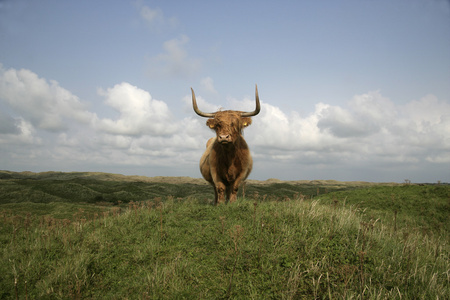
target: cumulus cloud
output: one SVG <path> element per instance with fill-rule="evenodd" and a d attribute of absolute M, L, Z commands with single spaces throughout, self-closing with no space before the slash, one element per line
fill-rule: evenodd
<path fill-rule="evenodd" d="M 104 97 L 104 106 L 113 108 L 117 112 L 116 117 L 99 118 L 96 113 L 92 112 L 75 96 L 55 82 L 40 78 L 29 70 L 2 70 L 0 74 L 0 144 L 0 154 L 4 168 L 8 165 L 15 165 L 11 169 L 23 168 L 27 169 L 37 165 L 50 169 L 61 169 L 85 166 L 91 168 L 95 166 L 128 165 L 140 166 L 144 165 L 173 166 L 187 163 L 200 154 L 203 144 L 199 139 L 198 131 L 202 126 L 197 119 L 189 118 L 182 120 L 175 119 L 164 101 L 156 100 L 146 91 L 125 82 L 116 85 L 110 88 L 98 90 L 99 95 Z"/>
<path fill-rule="evenodd" d="M 369 136 L 379 131 L 382 126 L 388 124 L 392 123 L 396 116 L 396 111 L 393 103 L 379 94 L 379 92 L 369 92 L 368 94 L 360 95 L 354 97 L 349 104 L 350 109 L 346 109 L 339 107 L 327 107 L 322 113 L 322 117 L 317 126 L 322 130 L 330 132 L 337 137 L 345 138 L 346 137 L 360 137 Z"/>
<path fill-rule="evenodd" d="M 203 99 L 202 94 L 198 94 L 198 93 L 199 92 L 194 89 L 195 97 L 196 97 L 196 101 L 198 106 L 201 111 L 209 113 L 210 112 L 215 112 L 221 109 L 220 105 L 213 104 L 209 102 L 204 98 Z M 182 100 L 184 104 L 184 110 L 185 112 L 190 114 L 193 112 L 192 99 L 192 95 L 190 94 L 185 96 Z"/>
<path fill-rule="evenodd" d="M 420 99 L 412 101 L 403 107 L 404 114 L 403 118 L 411 122 L 410 126 L 414 126 L 416 131 L 426 132 L 428 128 L 442 124 L 448 125 L 447 119 L 450 115 L 450 104 L 438 100 L 434 95 L 428 95 Z"/>
<path fill-rule="evenodd" d="M 285 163 L 283 169 L 296 166 L 301 170 L 307 166 L 313 166 L 317 169 L 332 169 L 339 165 L 344 170 L 350 168 L 365 168 L 402 166 L 410 168 L 425 163 L 435 164 L 448 162 L 450 158 L 450 105 L 431 96 L 410 102 L 405 105 L 397 105 L 378 91 L 373 91 L 355 96 L 344 106 L 334 106 L 324 103 L 316 104 L 314 111 L 304 116 L 294 111 L 288 113 L 283 111 L 277 106 L 261 101 L 261 113 L 255 117 L 252 125 L 247 128 L 244 133 L 253 153 L 255 161 L 264 166 L 281 164 Z M 255 108 L 254 97 L 241 100 L 229 97 L 226 105 L 227 109 L 250 111 Z M 208 111 L 214 111 L 214 107 L 202 98 L 196 97 L 201 99 L 201 107 L 210 107 Z M 186 97 L 185 102 L 190 105 L 190 97 Z"/>
<path fill-rule="evenodd" d="M 149 59 L 148 64 L 149 62 L 148 73 L 153 78 L 186 78 L 198 72 L 201 67 L 201 59 L 190 57 L 185 47 L 188 43 L 189 39 L 186 35 L 182 35 L 181 37 L 166 41 L 163 45 L 164 52 L 156 56 Z"/>
<path fill-rule="evenodd" d="M 7 114 L 2 111 L 0 111 L 0 134 L 16 134 L 20 133 L 20 129 L 18 125 L 19 121 L 8 114 Z"/>
<path fill-rule="evenodd" d="M 29 146 L 38 145 L 36 146 L 42 145 L 43 141 L 41 137 L 36 136 L 36 131 L 34 127 L 28 122 L 21 118 L 17 119 L 18 120 L 13 120 L 14 124 L 14 129 L 10 131 L 4 132 L 6 131 L 0 132 L 0 145 L 5 149 L 14 149 L 14 147 Z"/>
<path fill-rule="evenodd" d="M 329 107 L 323 111 L 323 117 L 317 124 L 318 128 L 324 131 L 328 131 L 337 137 L 352 137 L 365 136 L 374 132 L 378 129 L 374 124 L 365 122 L 365 120 L 356 115 L 351 114 L 351 112 L 340 107 Z"/>
<path fill-rule="evenodd" d="M 278 160 L 280 155 L 294 163 L 304 160 L 323 161 L 332 158 L 336 163 L 347 161 L 353 163 L 392 163 L 407 164 L 423 162 L 447 162 L 450 148 L 450 105 L 433 97 L 428 96 L 418 101 L 414 101 L 402 106 L 397 105 L 377 92 L 370 93 L 355 96 L 348 104 L 347 108 L 319 103 L 312 114 L 302 118 L 295 112 L 288 115 L 271 105 L 263 103 L 261 113 L 252 124 L 253 129 L 249 129 L 249 143 L 255 145 L 255 150 L 261 158 L 269 160 Z"/>
<path fill-rule="evenodd" d="M 178 125 L 172 122 L 172 116 L 166 103 L 152 98 L 149 93 L 130 84 L 124 82 L 106 90 L 99 89 L 99 94 L 105 97 L 105 103 L 113 108 L 119 113 L 119 117 L 115 120 L 107 118 L 98 121 L 98 128 L 103 131 L 113 134 L 130 135 L 140 135 L 144 134 L 161 135 L 166 135 L 174 133 Z"/>
<path fill-rule="evenodd" d="M 123 168 L 144 166 L 150 170 L 160 170 L 148 175 L 181 175 L 177 170 L 183 169 L 190 170 L 182 175 L 199 176 L 198 161 L 205 148 L 206 141 L 215 134 L 205 126 L 205 119 L 195 115 L 192 110 L 191 95 L 183 97 L 189 115 L 183 119 L 177 119 L 173 116 L 167 103 L 153 98 L 149 92 L 125 82 L 97 91 L 104 100 L 104 105 L 115 110 L 116 115 L 100 118 L 79 99 L 56 82 L 40 78 L 29 70 L 0 69 L 0 153 L 3 168 L 13 169 L 34 167 L 42 169 L 77 170 L 100 170 L 104 168 L 118 172 Z M 408 172 L 420 173 L 424 168 L 440 170 L 440 174 L 445 174 L 450 160 L 450 104 L 431 95 L 401 105 L 397 105 L 377 91 L 354 96 L 345 106 L 334 106 L 324 103 L 317 103 L 312 113 L 301 115 L 295 111 L 285 112 L 275 105 L 261 101 L 261 113 L 254 117 L 252 125 L 245 129 L 244 133 L 255 160 L 255 175 L 264 178 L 262 171 L 272 175 L 266 177 L 286 176 L 287 172 L 296 178 L 305 178 L 305 172 L 322 172 L 320 178 L 340 178 L 356 169 L 360 172 L 377 170 L 381 174 L 387 170 L 394 173 L 398 169 Z M 255 108 L 254 96 L 243 99 L 228 98 L 224 106 L 228 109 L 249 111 Z M 200 109 L 207 112 L 218 111 L 218 106 L 205 101 L 200 92 L 197 98 Z M 214 91 L 212 78 L 205 78 L 200 84 L 200 91 Z"/>
<path fill-rule="evenodd" d="M 152 8 L 146 5 L 141 1 L 137 1 L 136 6 L 139 11 L 140 16 L 152 30 L 160 30 L 165 27 L 174 28 L 178 24 L 178 20 L 174 17 L 166 18 L 162 10 L 158 8 Z"/>
<path fill-rule="evenodd" d="M 67 120 L 88 124 L 95 116 L 86 110 L 87 106 L 81 102 L 78 98 L 62 87 L 54 80 L 49 81 L 38 77 L 38 75 L 29 70 L 24 69 L 20 70 L 11 69 L 5 70 L 0 64 L 0 100 L 10 108 L 15 113 L 24 117 L 35 127 L 49 131 L 63 131 L 67 129 Z"/>

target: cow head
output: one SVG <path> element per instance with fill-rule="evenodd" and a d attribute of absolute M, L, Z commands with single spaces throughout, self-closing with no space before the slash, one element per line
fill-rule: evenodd
<path fill-rule="evenodd" d="M 207 126 L 215 131 L 217 136 L 217 140 L 220 144 L 225 145 L 230 143 L 234 143 L 236 140 L 242 133 L 242 129 L 250 125 L 252 121 L 250 117 L 257 115 L 260 111 L 260 105 L 257 87 L 256 85 L 255 95 L 256 101 L 256 109 L 252 112 L 230 111 L 232 110 L 223 111 L 219 111 L 212 113 L 205 113 L 199 110 L 196 101 L 195 95 L 193 90 L 191 87 L 192 95 L 193 109 L 199 116 L 211 118 L 206 121 Z"/>

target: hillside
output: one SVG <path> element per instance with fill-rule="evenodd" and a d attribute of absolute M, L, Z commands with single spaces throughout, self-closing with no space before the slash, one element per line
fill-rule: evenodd
<path fill-rule="evenodd" d="M 107 298 L 158 299 L 200 298 L 205 299 L 319 299 L 413 299 L 450 299 L 449 281 L 450 259 L 450 187 L 446 185 L 432 185 L 349 183 L 331 181 L 283 182 L 275 180 L 247 184 L 234 204 L 212 206 L 213 189 L 200 179 L 159 177 L 151 178 L 99 173 L 18 173 L 2 171 L 0 175 L 0 275 L 0 298 L 90 299 Z"/>
<path fill-rule="evenodd" d="M 182 184 L 188 184 L 209 185 L 203 178 L 181 177 L 177 177 L 161 176 L 151 177 L 132 175 L 127 175 L 98 172 L 55 172 L 51 171 L 38 173 L 26 171 L 22 172 L 15 172 L 3 170 L 0 170 L 0 179 L 24 179 L 47 180 L 67 180 L 84 178 L 105 181 L 145 182 L 159 183 Z M 389 182 L 379 183 L 360 181 L 348 181 L 324 180 L 308 180 L 286 181 L 272 178 L 263 181 L 250 179 L 246 180 L 247 183 L 253 185 L 263 185 L 283 183 L 298 185 L 340 186 L 363 186 L 386 185 L 398 185 L 398 183 Z"/>
<path fill-rule="evenodd" d="M 175 198 L 193 197 L 207 201 L 212 201 L 214 193 L 212 187 L 204 179 L 185 177 L 161 177 L 127 176 L 119 174 L 92 172 L 44 172 L 40 173 L 0 171 L 0 204 L 29 202 L 34 203 L 91 203 L 116 205 L 120 203 L 128 203 L 132 201 L 143 201 L 160 197 L 171 196 Z M 393 183 L 341 182 L 330 180 L 298 181 L 284 181 L 273 179 L 264 181 L 248 180 L 240 190 L 239 196 L 266 197 L 270 199 L 292 197 L 300 194 L 309 197 L 331 192 L 371 186 L 394 186 L 399 185 Z"/>
<path fill-rule="evenodd" d="M 2 252 L 0 259 L 0 298 L 93 299 L 105 298 L 138 299 L 266 299 L 270 298 L 283 299 L 446 299 L 450 297 L 448 271 L 450 267 L 449 244 L 437 234 L 425 235 L 402 225 L 395 230 L 389 223 L 375 219 L 366 220 L 351 206 L 323 205 L 317 200 L 292 199 L 288 201 L 257 201 L 239 200 L 232 205 L 212 206 L 193 198 L 178 202 L 172 198 L 164 201 L 157 200 L 130 204 L 128 208 L 111 210 L 87 220 L 81 211 L 68 220 L 59 220 L 51 217 L 13 216 L 4 212 L 0 215 L 2 219 L 0 241 Z"/>

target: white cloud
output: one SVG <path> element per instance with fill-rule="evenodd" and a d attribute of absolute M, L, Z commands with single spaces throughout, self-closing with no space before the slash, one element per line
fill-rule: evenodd
<path fill-rule="evenodd" d="M 212 78 L 210 77 L 206 77 L 202 79 L 201 79 L 200 83 L 202 88 L 204 91 L 214 95 L 218 93 L 217 92 L 214 86 L 214 82 Z"/>
<path fill-rule="evenodd" d="M 113 134 L 130 135 L 140 135 L 144 134 L 161 135 L 173 134 L 177 129 L 177 125 L 173 122 L 173 118 L 167 105 L 161 101 L 153 99 L 149 93 L 128 83 L 121 83 L 105 91 L 100 89 L 99 94 L 105 97 L 105 103 L 119 112 L 119 117 L 115 120 L 107 118 L 98 121 L 98 128 L 102 131 Z"/>
<path fill-rule="evenodd" d="M 178 21 L 175 17 L 166 18 L 162 10 L 158 8 L 152 8 L 146 5 L 141 1 L 136 1 L 136 7 L 138 8 L 140 16 L 145 22 L 152 30 L 156 30 L 158 31 L 164 28 L 174 28 L 178 25 Z"/>
<path fill-rule="evenodd" d="M 334 136 L 343 138 L 348 137 L 365 136 L 377 130 L 370 122 L 366 124 L 365 120 L 357 118 L 357 116 L 351 113 L 351 112 L 340 107 L 333 107 L 329 106 L 323 113 L 323 118 L 319 121 L 317 125 L 321 130 L 329 132 Z"/>
<path fill-rule="evenodd" d="M 433 156 L 428 156 L 427 155 L 426 160 L 433 163 L 442 164 L 450 164 L 450 153 L 441 153 L 441 154 Z"/>
<path fill-rule="evenodd" d="M 368 118 L 376 123 L 384 123 L 392 120 L 396 117 L 397 113 L 395 105 L 392 101 L 382 96 L 379 91 L 373 91 L 366 94 L 357 95 L 349 102 L 349 106 L 355 113 L 359 118 L 364 119 Z"/>
<path fill-rule="evenodd" d="M 428 95 L 418 100 L 413 101 L 405 105 L 403 109 L 406 120 L 407 119 L 413 123 L 417 130 L 421 131 L 425 131 L 431 126 L 435 126 L 443 123 L 448 125 L 446 118 L 450 117 L 450 104 L 445 102 L 440 102 L 434 95 Z"/>
<path fill-rule="evenodd" d="M 343 138 L 348 137 L 365 137 L 376 133 L 383 127 L 393 122 L 396 117 L 396 110 L 394 104 L 388 99 L 381 96 L 379 92 L 370 92 L 366 94 L 355 96 L 349 103 L 349 109 L 345 109 L 337 106 L 331 106 L 324 110 L 321 120 L 318 123 L 319 129 L 331 132 L 334 136 Z"/>
<path fill-rule="evenodd" d="M 194 88 L 194 91 L 198 108 L 202 111 L 207 113 L 214 112 L 215 112 L 221 109 L 221 106 L 220 106 L 207 102 L 201 95 L 197 94 L 197 93 Z M 192 101 L 192 95 L 190 94 L 186 96 L 182 98 L 182 100 L 185 105 L 183 106 L 185 107 L 184 111 L 189 114 L 193 113 L 195 114 L 191 117 L 194 117 L 198 116 L 194 113 Z"/>
<path fill-rule="evenodd" d="M 162 11 L 163 10 L 157 9 L 152 9 L 149 7 L 144 5 L 144 6 L 141 7 L 140 12 L 141 17 L 145 20 L 150 23 L 158 22 L 162 22 L 164 18 Z"/>
<path fill-rule="evenodd" d="M 0 131 L 0 145 L 6 149 L 7 148 L 13 149 L 16 147 L 39 145 L 43 144 L 42 138 L 36 135 L 36 131 L 34 127 L 28 122 L 21 118 L 17 119 L 19 120 L 14 120 L 14 125 L 18 127 L 14 131 L 5 133 Z"/>
<path fill-rule="evenodd" d="M 59 86 L 58 82 L 52 80 L 50 81 L 38 77 L 37 74 L 25 69 L 19 70 L 12 69 L 6 70 L 0 65 L 0 100 L 10 108 L 15 113 L 24 117 L 34 126 L 38 128 L 50 131 L 62 131 L 67 130 L 68 124 L 68 120 L 86 124 L 92 121 L 95 115 L 86 110 L 87 106 L 81 102 L 78 98 L 65 89 Z"/>
<path fill-rule="evenodd" d="M 19 121 L 16 119 L 0 110 L 0 134 L 16 134 L 20 133 L 20 129 L 18 125 Z"/>
<path fill-rule="evenodd" d="M 260 115 L 254 117 L 253 124 L 247 130 L 247 139 L 253 150 L 261 159 L 277 161 L 281 157 L 294 163 L 305 164 L 305 160 L 318 162 L 323 161 L 336 164 L 341 162 L 356 163 L 386 163 L 415 164 L 421 162 L 443 162 L 447 160 L 450 149 L 450 105 L 431 97 L 424 98 L 417 102 L 412 102 L 404 106 L 396 106 L 390 100 L 383 97 L 377 92 L 370 92 L 366 94 L 355 96 L 349 103 L 349 108 L 317 104 L 314 112 L 303 118 L 294 112 L 288 115 L 281 111 L 276 107 L 263 103 Z"/>
<path fill-rule="evenodd" d="M 117 117 L 108 117 L 99 119 L 95 113 L 86 110 L 79 99 L 53 81 L 49 82 L 28 70 L 2 70 L 0 81 L 0 105 L 8 111 L 13 111 L 17 118 L 1 110 L 0 116 L 0 155 L 4 163 L 8 162 L 16 168 L 20 165 L 27 169 L 37 165 L 49 169 L 61 169 L 84 166 L 138 165 L 155 165 L 164 166 L 185 164 L 201 154 L 204 144 L 198 140 L 201 125 L 198 119 L 190 118 L 176 121 L 165 102 L 153 99 L 148 92 L 125 82 L 104 90 L 99 89 L 99 94 L 105 98 L 104 104 L 117 111 Z M 50 120 L 59 120 L 49 128 Z"/>
<path fill-rule="evenodd" d="M 95 112 L 91 112 L 78 98 L 54 81 L 48 81 L 27 70 L 0 70 L 0 152 L 3 168 L 17 169 L 30 167 L 59 170 L 116 168 L 117 172 L 122 168 L 144 166 L 150 170 L 154 168 L 175 175 L 180 168 L 192 171 L 186 175 L 197 176 L 198 162 L 208 139 L 215 134 L 205 125 L 205 118 L 197 117 L 192 109 L 191 94 L 183 97 L 189 117 L 176 120 L 165 101 L 153 99 L 149 92 L 125 82 L 98 91 L 104 99 L 104 105 L 114 109 L 118 114 L 100 119 Z M 303 116 L 294 111 L 287 113 L 276 106 L 262 101 L 260 114 L 254 117 L 252 125 L 244 130 L 245 137 L 253 153 L 255 162 L 255 172 L 269 172 L 272 177 L 298 173 L 300 178 L 305 176 L 304 172 L 330 172 L 330 177 L 349 173 L 353 170 L 374 170 L 396 172 L 400 169 L 406 172 L 420 172 L 425 168 L 445 169 L 442 164 L 450 164 L 450 104 L 430 95 L 403 105 L 396 105 L 376 91 L 351 98 L 347 106 L 333 106 L 319 102 L 310 114 Z M 251 97 L 241 100 L 230 98 L 226 104 L 226 109 L 250 111 L 255 108 L 255 99 Z M 217 111 L 218 107 L 197 96 L 200 109 L 207 112 Z M 206 78 L 200 83 L 202 91 L 213 87 L 213 79 Z M 260 173 L 253 176 L 265 177 Z"/>
<path fill-rule="evenodd" d="M 438 100 L 434 97 L 428 96 L 418 101 L 413 101 L 404 106 L 396 105 L 377 91 L 354 96 L 348 103 L 348 107 L 334 106 L 322 103 L 317 104 L 314 111 L 306 116 L 301 116 L 296 112 L 285 113 L 277 107 L 262 101 L 260 114 L 254 117 L 252 125 L 243 131 L 256 160 L 264 164 L 270 161 L 294 165 L 341 166 L 380 164 L 398 164 L 402 165 L 445 162 L 450 151 L 450 108 L 448 103 Z M 230 97 L 226 109 L 250 111 L 255 108 L 255 100 L 248 98 L 241 101 Z M 201 98 L 201 107 L 207 107 L 208 103 Z M 185 101 L 190 105 L 190 98 L 186 97 Z M 214 111 L 213 106 L 207 111 Z"/>
<path fill-rule="evenodd" d="M 191 58 L 185 48 L 189 41 L 189 39 L 186 35 L 182 35 L 181 37 L 166 41 L 163 45 L 164 52 L 149 59 L 148 74 L 153 78 L 185 78 L 197 73 L 201 67 L 201 60 L 197 58 Z"/>

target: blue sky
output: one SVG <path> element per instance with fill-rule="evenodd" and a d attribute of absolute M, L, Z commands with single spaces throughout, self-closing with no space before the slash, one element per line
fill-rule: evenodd
<path fill-rule="evenodd" d="M 412 182 L 450 181 L 450 20 L 450 4 L 448 0 L 331 1 L 42 1 L 2 0 L 0 6 L 0 169 L 16 171 L 96 171 L 153 176 L 183 176 L 200 177 L 198 163 L 206 142 L 213 134 L 192 110 L 189 88 L 194 87 L 202 111 L 221 109 L 252 110 L 254 106 L 254 88 L 257 83 L 263 109 L 244 133 L 254 158 L 254 169 L 250 179 L 278 178 L 286 180 L 317 179 Z"/>

